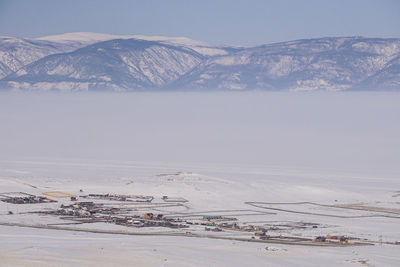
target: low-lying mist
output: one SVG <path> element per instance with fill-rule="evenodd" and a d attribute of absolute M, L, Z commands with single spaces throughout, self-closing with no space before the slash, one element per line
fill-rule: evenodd
<path fill-rule="evenodd" d="M 247 164 L 289 166 L 351 170 L 366 172 L 400 174 L 400 93 L 270 93 L 254 92 L 250 93 L 103 93 L 67 94 L 45 93 L 36 94 L 6 93 L 0 94 L 0 159 L 60 158 L 168 162 L 187 162 L 243 165 Z"/>

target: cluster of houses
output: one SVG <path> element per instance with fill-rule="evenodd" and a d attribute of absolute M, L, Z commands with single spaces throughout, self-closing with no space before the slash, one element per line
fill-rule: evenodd
<path fill-rule="evenodd" d="M 38 196 L 26 193 L 20 192 L 12 192 L 8 193 L 1 193 L 0 196 L 1 201 L 8 203 L 17 204 L 30 204 L 45 203 L 49 203 L 56 202 L 58 201 L 54 200 L 42 196 Z"/>

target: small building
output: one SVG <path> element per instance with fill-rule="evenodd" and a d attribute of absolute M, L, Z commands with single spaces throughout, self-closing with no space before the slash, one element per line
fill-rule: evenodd
<path fill-rule="evenodd" d="M 326 241 L 326 237 L 324 236 L 317 236 L 316 239 L 315 237 L 313 241 L 318 242 L 325 242 Z"/>
<path fill-rule="evenodd" d="M 255 236 L 265 236 L 266 234 L 266 232 L 264 231 L 257 231 L 253 234 L 255 234 Z"/>
<path fill-rule="evenodd" d="M 203 218 L 203 220 L 209 220 L 222 219 L 222 217 L 220 216 L 214 216 L 204 215 Z"/>
<path fill-rule="evenodd" d="M 154 216 L 153 213 L 145 213 L 143 217 L 145 219 L 153 219 Z"/>

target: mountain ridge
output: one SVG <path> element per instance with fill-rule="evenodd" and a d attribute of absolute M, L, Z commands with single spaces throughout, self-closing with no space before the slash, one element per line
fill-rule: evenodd
<path fill-rule="evenodd" d="M 133 35 L 112 39 L 116 36 L 97 34 L 85 36 L 86 32 L 31 39 L 15 39 L 15 50 L 10 42 L 7 47 L 6 37 L 0 37 L 0 85 L 2 89 L 21 90 L 65 90 L 70 91 L 93 90 L 130 91 L 139 90 L 251 90 L 306 91 L 323 90 L 332 91 L 355 90 L 400 90 L 400 38 L 374 38 L 357 36 L 349 37 L 329 37 L 288 41 L 244 48 L 221 46 L 213 46 L 182 37 L 139 36 Z M 30 60 L 25 57 L 23 48 L 19 53 L 16 61 L 21 63 L 7 66 L 12 51 L 18 51 L 19 47 L 30 44 L 25 53 L 35 52 Z M 8 74 L 2 77 L 2 70 Z"/>

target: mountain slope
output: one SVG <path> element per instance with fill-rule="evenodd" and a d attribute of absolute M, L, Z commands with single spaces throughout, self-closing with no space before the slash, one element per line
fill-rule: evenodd
<path fill-rule="evenodd" d="M 83 46 L 87 45 L 87 43 L 74 43 L 76 42 L 62 43 L 53 42 L 42 40 L 37 40 L 8 37 L 0 37 L 0 79 L 18 70 L 24 66 L 40 59 L 48 55 L 72 51 Z"/>
<path fill-rule="evenodd" d="M 20 38 L 0 36 L 0 79 L 1 79 L 25 66 L 46 56 L 58 53 L 62 53 L 71 52 L 75 50 L 95 43 L 117 39 L 132 39 L 132 38 L 149 41 L 154 41 L 175 46 L 179 46 L 189 48 L 205 56 L 226 55 L 231 51 L 236 49 L 229 47 L 216 47 L 183 37 L 144 36 L 142 35 L 115 35 L 84 32 L 76 32 L 74 33 L 68 33 L 59 35 L 47 36 L 34 39 L 24 38 Z"/>
<path fill-rule="evenodd" d="M 342 90 L 349 89 L 361 83 L 369 77 L 380 71 L 393 59 L 400 55 L 400 39 L 379 39 L 356 37 L 346 38 L 326 38 L 295 41 L 262 46 L 246 49 L 236 53 L 225 56 L 214 57 L 205 61 L 173 84 L 171 87 L 204 89 L 208 88 L 245 90 L 250 89 L 285 90 Z M 397 75 L 392 78 L 400 80 Z"/>
<path fill-rule="evenodd" d="M 387 63 L 384 68 L 368 78 L 358 85 L 355 89 L 360 90 L 400 90 L 400 55 L 395 58 Z"/>
<path fill-rule="evenodd" d="M 342 90 L 400 90 L 400 39 L 390 38 L 338 37 L 299 40 L 271 44 L 247 48 L 215 47 L 183 37 L 139 36 L 123 36 L 89 33 L 71 33 L 55 36 L 49 36 L 36 39 L 0 38 L 0 89 L 53 90 L 145 90 L 149 89 L 168 90 L 287 90 L 300 91 L 323 90 L 335 91 Z"/>
<path fill-rule="evenodd" d="M 49 90 L 55 89 L 64 90 L 124 90 L 158 88 L 176 79 L 200 63 L 204 57 L 191 49 L 169 45 L 163 43 L 133 39 L 118 39 L 98 43 L 67 53 L 51 55 L 41 59 L 2 79 L 15 89 L 30 89 L 34 88 Z"/>

